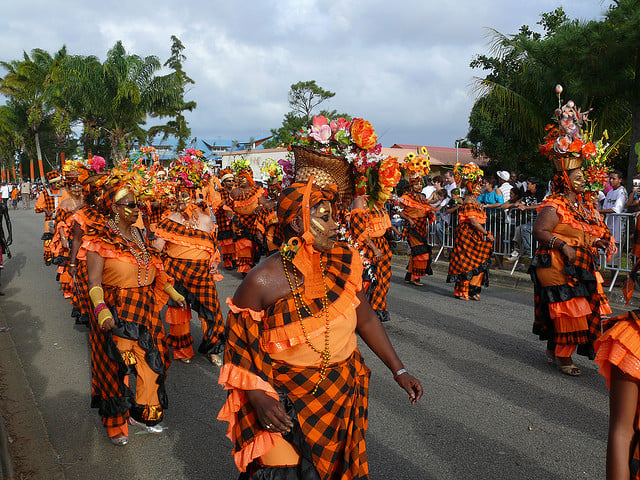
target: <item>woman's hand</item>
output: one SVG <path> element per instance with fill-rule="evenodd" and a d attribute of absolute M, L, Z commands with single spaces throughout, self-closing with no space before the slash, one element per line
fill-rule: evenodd
<path fill-rule="evenodd" d="M 608 249 L 609 251 L 610 246 L 609 242 L 605 241 L 605 240 L 600 238 L 594 242 L 594 246 L 599 249 L 607 251 Z"/>
<path fill-rule="evenodd" d="M 411 403 L 414 404 L 422 397 L 423 393 L 423 389 L 419 381 L 409 373 L 405 372 L 395 378 L 396 381 L 409 395 Z"/>
<path fill-rule="evenodd" d="M 272 433 L 286 433 L 290 432 L 293 426 L 293 422 L 287 414 L 279 401 L 269 396 L 263 390 L 250 390 L 245 392 L 249 401 L 254 409 L 258 420 L 265 430 Z"/>
<path fill-rule="evenodd" d="M 376 261 L 382 261 L 383 259 L 383 255 L 382 251 L 372 244 L 371 247 L 374 256 Z"/>
<path fill-rule="evenodd" d="M 490 232 L 489 231 L 486 235 L 486 239 L 491 242 L 495 242 L 495 239 L 492 233 Z"/>
<path fill-rule="evenodd" d="M 61 244 L 64 249 L 68 249 L 69 247 L 69 242 L 67 238 L 65 237 L 64 236 L 61 240 Z"/>
<path fill-rule="evenodd" d="M 109 316 L 109 317 L 105 319 L 101 326 L 102 331 L 106 332 L 107 331 L 114 329 L 116 326 L 113 317 Z"/>
<path fill-rule="evenodd" d="M 576 258 L 576 253 L 575 249 L 566 243 L 562 246 L 562 247 L 560 251 L 563 255 L 564 254 L 567 259 L 567 263 L 569 264 L 573 264 L 575 262 Z"/>
<path fill-rule="evenodd" d="M 78 272 L 78 268 L 76 264 L 73 265 L 68 267 L 68 272 L 72 277 L 76 276 L 77 272 Z"/>

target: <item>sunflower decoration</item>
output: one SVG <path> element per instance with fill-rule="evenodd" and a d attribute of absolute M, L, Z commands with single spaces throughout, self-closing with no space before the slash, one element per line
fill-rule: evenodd
<path fill-rule="evenodd" d="M 415 153 L 411 152 L 406 156 L 401 166 L 402 170 L 411 177 L 416 176 L 424 177 L 430 173 L 431 160 L 426 147 L 421 147 L 420 151 L 423 155 L 418 157 Z"/>
<path fill-rule="evenodd" d="M 171 181 L 187 188 L 201 188 L 209 182 L 212 174 L 210 167 L 204 161 L 204 154 L 199 150 L 190 148 L 178 154 L 178 158 L 171 162 L 169 167 L 168 176 Z"/>

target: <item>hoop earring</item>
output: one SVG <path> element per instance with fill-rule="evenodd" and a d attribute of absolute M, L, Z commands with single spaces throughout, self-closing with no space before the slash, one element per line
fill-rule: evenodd
<path fill-rule="evenodd" d="M 281 255 L 289 260 L 293 260 L 300 247 L 301 243 L 300 239 L 297 237 L 291 237 L 289 241 L 281 245 L 280 250 Z"/>
<path fill-rule="evenodd" d="M 116 212 L 114 216 L 114 221 L 117 223 L 119 223 L 120 219 L 119 213 Z"/>

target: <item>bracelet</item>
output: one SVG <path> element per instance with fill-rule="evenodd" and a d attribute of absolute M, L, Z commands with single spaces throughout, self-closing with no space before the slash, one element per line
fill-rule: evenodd
<path fill-rule="evenodd" d="M 393 378 L 395 379 L 399 376 L 405 373 L 408 373 L 406 369 L 404 367 L 396 372 L 395 373 Z"/>
<path fill-rule="evenodd" d="M 103 310 L 108 309 L 108 306 L 106 305 L 107 304 L 103 302 L 99 304 L 94 308 L 94 312 L 96 319 L 97 319 L 99 315 Z"/>
<path fill-rule="evenodd" d="M 554 236 L 553 235 L 551 239 L 548 243 L 548 247 L 549 249 L 553 249 L 553 246 L 555 242 L 557 239 L 558 238 Z"/>

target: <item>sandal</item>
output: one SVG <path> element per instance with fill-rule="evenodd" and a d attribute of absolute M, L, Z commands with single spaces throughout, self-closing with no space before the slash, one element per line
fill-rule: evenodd
<path fill-rule="evenodd" d="M 582 372 L 581 371 L 576 365 L 572 363 L 573 364 L 567 365 L 557 365 L 559 370 L 564 374 L 571 376 L 580 376 Z"/>
<path fill-rule="evenodd" d="M 424 284 L 418 280 L 413 280 L 408 283 L 410 283 L 416 286 L 424 286 Z"/>
<path fill-rule="evenodd" d="M 549 365 L 552 365 L 556 363 L 555 356 L 555 354 L 550 350 L 546 350 L 546 354 L 547 362 Z"/>
<path fill-rule="evenodd" d="M 475 295 L 470 296 L 470 299 L 475 301 L 479 301 L 480 300 L 480 296 L 479 294 L 475 294 Z"/>
<path fill-rule="evenodd" d="M 470 299 L 469 296 L 465 295 L 455 295 L 455 297 L 459 300 L 463 300 L 468 301 Z"/>
<path fill-rule="evenodd" d="M 119 446 L 125 446 L 128 442 L 128 437 L 124 435 L 120 435 L 122 436 L 114 437 L 109 437 L 110 440 L 112 444 Z"/>
<path fill-rule="evenodd" d="M 215 366 L 220 367 L 223 365 L 223 361 L 221 357 L 220 359 L 220 356 L 216 354 L 209 354 L 208 357 L 211 363 Z"/>

